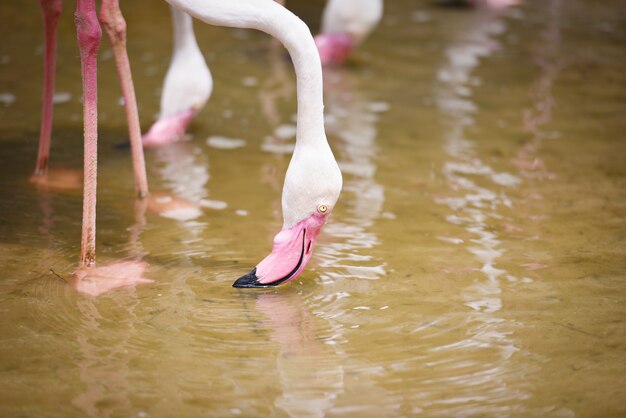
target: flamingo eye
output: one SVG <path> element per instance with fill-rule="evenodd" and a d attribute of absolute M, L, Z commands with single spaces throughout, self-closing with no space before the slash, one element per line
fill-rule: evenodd
<path fill-rule="evenodd" d="M 328 210 L 328 206 L 324 204 L 320 204 L 317 209 L 319 213 L 323 214 L 327 212 Z"/>

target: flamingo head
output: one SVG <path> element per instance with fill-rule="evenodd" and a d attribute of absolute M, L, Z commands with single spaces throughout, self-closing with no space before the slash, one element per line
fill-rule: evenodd
<path fill-rule="evenodd" d="M 160 118 L 154 123 L 146 134 L 142 138 L 143 147 L 156 147 L 178 142 L 183 138 L 187 127 L 198 112 L 197 108 L 192 108 L 167 116 Z"/>
<path fill-rule="evenodd" d="M 171 144 L 183 140 L 187 129 L 193 119 L 209 100 L 213 89 L 213 81 L 211 73 L 197 44 L 193 34 L 192 23 L 192 18 L 182 11 L 172 7 L 172 15 L 176 27 L 186 28 L 184 47 L 180 45 L 175 45 L 175 51 L 166 76 L 162 90 L 159 119 L 152 126 L 142 139 L 144 147 L 156 147 Z"/>
<path fill-rule="evenodd" d="M 506 9 L 506 8 L 522 4 L 523 0 L 474 0 L 470 2 L 477 6 L 482 6 L 493 9 L 498 10 Z"/>
<path fill-rule="evenodd" d="M 355 46 L 355 42 L 352 36 L 347 33 L 320 33 L 315 38 L 315 42 L 319 52 L 322 65 L 339 65 L 345 62 Z"/>
<path fill-rule="evenodd" d="M 283 229 L 274 237 L 272 252 L 267 256 L 250 272 L 234 282 L 233 287 L 240 288 L 259 288 L 276 286 L 293 280 L 301 274 L 311 258 L 315 244 L 321 230 L 333 209 L 341 191 L 342 183 L 341 173 L 328 144 L 325 140 L 324 143 L 315 147 L 309 146 L 297 146 L 286 175 L 282 201 L 284 221 Z"/>

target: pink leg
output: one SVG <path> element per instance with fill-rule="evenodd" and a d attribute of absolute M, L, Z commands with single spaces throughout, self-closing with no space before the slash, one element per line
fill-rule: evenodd
<path fill-rule="evenodd" d="M 40 4 L 43 14 L 44 20 L 45 42 L 44 77 L 44 85 L 42 103 L 42 113 L 39 146 L 35 172 L 35 176 L 42 176 L 47 173 L 49 157 L 51 137 L 51 130 L 53 111 L 53 98 L 55 81 L 56 63 L 57 35 L 57 26 L 62 8 L 62 0 L 40 0 Z"/>
<path fill-rule="evenodd" d="M 96 203 L 97 169 L 97 55 L 101 37 L 101 31 L 96 12 L 95 0 L 78 0 L 75 15 L 75 20 L 82 71 L 83 86 L 84 152 L 83 217 L 80 264 L 85 265 L 95 265 Z"/>
<path fill-rule="evenodd" d="M 125 103 L 125 107 L 130 139 L 133 163 L 135 185 L 138 196 L 142 198 L 147 196 L 148 188 L 139 120 L 136 100 L 129 60 L 126 47 L 126 24 L 120 9 L 118 0 L 102 0 L 100 12 L 100 19 L 111 42 L 117 66 L 118 74 Z"/>

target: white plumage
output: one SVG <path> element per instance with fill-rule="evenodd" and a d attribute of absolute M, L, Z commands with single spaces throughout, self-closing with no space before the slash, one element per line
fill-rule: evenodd
<path fill-rule="evenodd" d="M 187 13 L 171 6 L 174 34 L 174 53 L 164 83 L 161 99 L 161 105 L 160 118 L 168 117 L 192 109 L 199 110 L 206 104 L 212 92 L 213 84 L 211 73 L 197 44 L 193 29 L 192 19 Z"/>
<path fill-rule="evenodd" d="M 171 4 L 208 23 L 221 26 L 258 29 L 276 37 L 288 50 L 295 68 L 297 79 L 297 143 L 285 179 L 282 200 L 284 227 L 289 227 L 315 213 L 319 205 L 326 205 L 331 211 L 339 196 L 342 185 L 341 173 L 328 143 L 324 130 L 322 69 L 319 55 L 308 26 L 288 10 L 271 0 L 166 0 Z"/>
<path fill-rule="evenodd" d="M 383 10 L 383 0 L 329 0 L 323 12 L 321 30 L 322 33 L 345 33 L 350 34 L 357 45 L 363 41 L 367 36 L 377 25 L 382 18 Z"/>

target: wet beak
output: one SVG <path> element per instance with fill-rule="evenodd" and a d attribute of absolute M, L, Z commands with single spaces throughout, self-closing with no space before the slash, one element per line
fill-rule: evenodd
<path fill-rule="evenodd" d="M 257 269 L 255 268 L 247 274 L 241 277 L 234 282 L 232 286 L 236 288 L 264 288 L 268 287 L 275 286 L 275 284 L 264 284 L 260 283 L 258 278 L 256 274 Z"/>
<path fill-rule="evenodd" d="M 325 222 L 325 216 L 315 213 L 308 218 L 289 228 L 283 229 L 274 239 L 273 251 L 255 267 L 252 271 L 236 280 L 232 285 L 236 288 L 264 288 L 276 286 L 293 280 L 301 274 L 311 258 L 315 242 Z"/>

